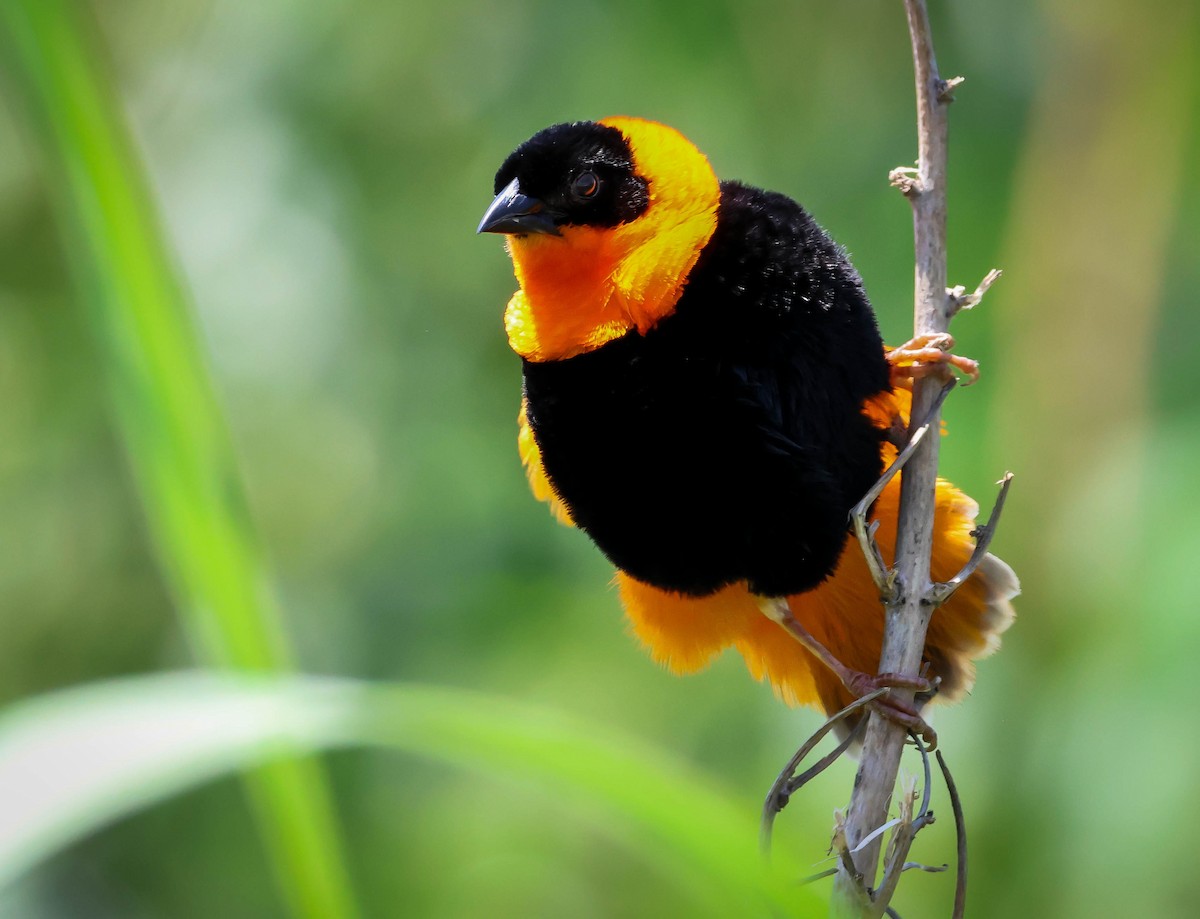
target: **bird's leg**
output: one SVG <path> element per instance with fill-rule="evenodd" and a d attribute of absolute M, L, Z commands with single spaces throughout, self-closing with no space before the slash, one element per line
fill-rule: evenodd
<path fill-rule="evenodd" d="M 930 694 L 936 690 L 936 685 L 925 677 L 888 672 L 872 675 L 846 667 L 796 619 L 785 597 L 759 597 L 757 601 L 764 615 L 781 626 L 807 650 L 838 677 L 847 690 L 858 699 L 882 688 L 910 689 L 920 693 Z M 936 747 L 937 733 L 921 716 L 916 706 L 888 694 L 871 703 L 872 707 L 885 717 L 920 735 L 932 749 Z"/>
<path fill-rule="evenodd" d="M 967 385 L 977 381 L 980 375 L 978 362 L 952 353 L 954 338 L 947 333 L 928 333 L 916 337 L 898 348 L 888 351 L 885 356 L 891 368 L 891 384 L 911 389 L 912 381 L 931 375 L 943 373 L 946 366 L 956 368 L 967 377 Z"/>

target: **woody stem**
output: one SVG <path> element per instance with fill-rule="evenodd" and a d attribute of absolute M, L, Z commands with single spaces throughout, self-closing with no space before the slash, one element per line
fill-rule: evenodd
<path fill-rule="evenodd" d="M 916 263 L 914 336 L 948 331 L 951 304 L 947 292 L 946 233 L 947 95 L 937 70 L 925 0 L 904 0 L 915 62 L 919 152 L 917 173 L 898 182 L 913 207 Z M 880 670 L 915 674 L 920 663 L 928 623 L 932 613 L 930 563 L 939 437 L 925 437 L 903 471 L 895 559 L 895 591 L 887 606 Z M 886 820 L 906 734 L 902 726 L 882 717 L 870 717 L 845 827 L 846 841 L 851 849 Z M 835 881 L 834 914 L 851 918 L 881 916 L 888 904 L 866 893 L 875 883 L 881 841 L 877 838 L 853 856 L 854 873 L 842 866 Z M 933 406 L 942 384 L 936 377 L 915 380 L 911 418 L 924 420 L 936 431 L 940 420 Z M 901 700 L 912 702 L 912 692 L 895 690 Z"/>

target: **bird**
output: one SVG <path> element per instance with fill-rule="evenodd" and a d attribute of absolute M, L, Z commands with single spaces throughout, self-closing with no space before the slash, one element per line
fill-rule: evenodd
<path fill-rule="evenodd" d="M 950 336 L 922 336 L 896 349 L 886 349 L 861 279 L 847 255 L 799 204 L 783 194 L 717 178 L 707 158 L 681 132 L 652 120 L 622 116 L 552 125 L 531 136 L 502 162 L 477 233 L 503 234 L 518 286 L 503 312 L 507 342 L 521 360 L 523 387 L 516 440 L 532 491 L 560 521 L 583 531 L 615 567 L 615 582 L 633 633 L 655 659 L 678 674 L 697 672 L 730 647 L 740 653 L 752 677 L 767 681 L 785 702 L 833 714 L 880 686 L 914 690 L 913 704 L 886 694 L 871 705 L 888 717 L 937 740 L 924 718 L 925 703 L 959 700 L 975 683 L 974 661 L 992 653 L 1012 621 L 1019 583 L 1012 569 L 992 553 L 932 616 L 918 674 L 877 674 L 885 617 L 878 590 L 850 526 L 849 511 L 872 488 L 906 441 L 913 379 L 932 373 L 978 375 L 977 363 L 952 353 Z M 977 504 L 950 483 L 937 481 L 931 568 L 935 581 L 953 577 L 972 555 Z M 900 487 L 894 478 L 869 509 L 881 552 L 890 562 L 895 542 Z"/>

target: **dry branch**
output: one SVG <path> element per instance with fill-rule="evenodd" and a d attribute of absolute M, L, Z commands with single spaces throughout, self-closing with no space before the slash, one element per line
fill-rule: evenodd
<path fill-rule="evenodd" d="M 913 207 L 916 263 L 914 337 L 946 332 L 953 314 L 977 304 L 1000 273 L 991 271 L 973 293 L 947 287 L 946 236 L 947 107 L 961 78 L 943 82 L 938 73 L 925 0 L 905 0 L 916 78 L 918 153 L 917 168 L 893 169 L 889 180 L 903 192 Z M 939 437 L 922 437 L 907 456 L 901 479 L 901 493 L 894 568 L 884 569 L 869 530 L 857 519 L 856 530 L 887 606 L 880 671 L 915 675 L 920 668 L 927 627 L 936 606 L 975 569 L 971 563 L 948 584 L 932 584 L 930 569 Z M 906 735 L 905 727 L 873 714 L 869 718 L 859 769 L 847 814 L 838 834 L 842 857 L 836 881 L 833 908 L 835 915 L 857 919 L 890 915 L 889 901 L 905 865 L 905 856 L 918 829 L 933 817 L 926 812 L 914 819 L 909 803 L 892 836 L 889 861 L 878 893 L 873 893 L 882 839 Z M 945 376 L 934 374 L 915 380 L 909 438 L 921 428 L 938 428 Z M 1007 480 L 989 522 L 978 531 L 976 566 L 985 553 L 1006 494 Z M 913 692 L 893 689 L 911 704 Z"/>

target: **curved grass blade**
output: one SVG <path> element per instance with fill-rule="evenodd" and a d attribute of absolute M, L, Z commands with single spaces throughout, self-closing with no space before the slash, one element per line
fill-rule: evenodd
<path fill-rule="evenodd" d="M 733 800 L 680 764 L 638 743 L 559 713 L 477 693 L 422 685 L 377 685 L 315 677 L 255 677 L 186 673 L 133 678 L 72 689 L 19 704 L 0 717 L 0 812 L 11 818 L 0 824 L 0 886 L 58 850 L 116 820 L 219 775 L 267 760 L 285 749 L 367 745 L 415 753 L 470 770 L 506 774 L 534 784 L 617 837 L 689 894 L 694 906 L 688 914 L 810 916 L 826 911 L 814 893 L 783 880 L 758 856 L 755 804 Z"/>

